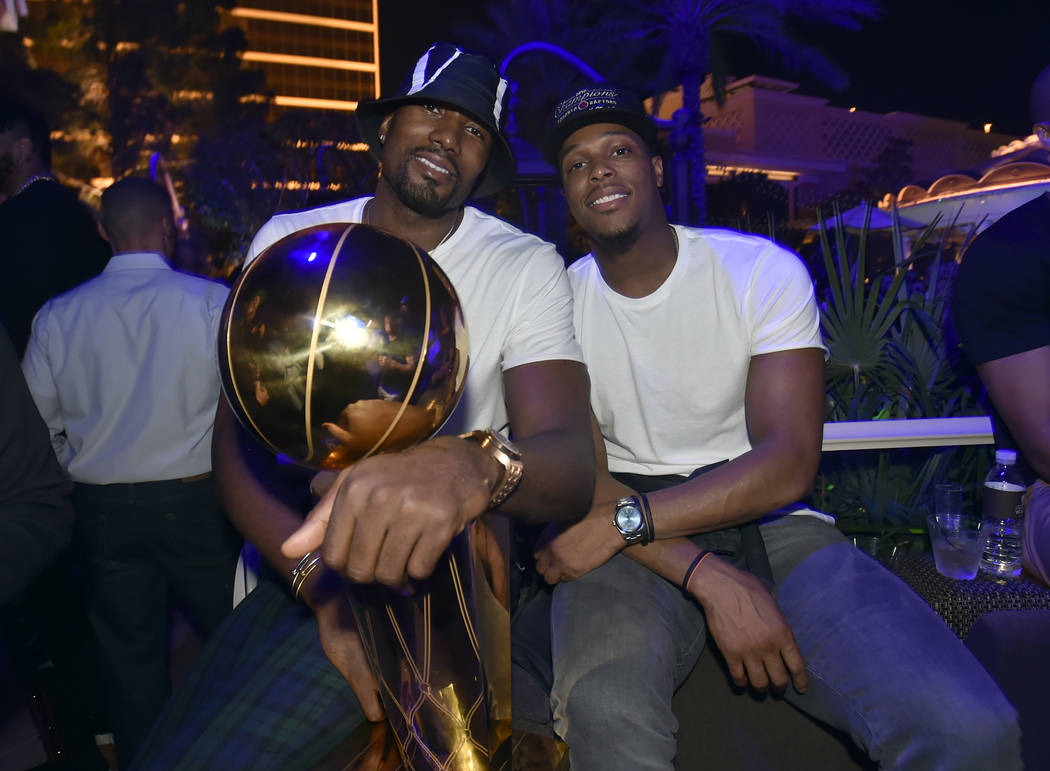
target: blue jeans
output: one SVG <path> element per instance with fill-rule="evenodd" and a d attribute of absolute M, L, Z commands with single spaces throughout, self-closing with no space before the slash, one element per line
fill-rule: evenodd
<path fill-rule="evenodd" d="M 803 695 L 789 687 L 784 697 L 800 710 L 844 731 L 884 769 L 1021 769 L 1019 734 L 1015 712 L 992 679 L 934 611 L 896 576 L 849 544 L 834 526 L 810 516 L 791 514 L 760 526 L 775 581 L 778 603 L 805 658 L 811 686 Z M 630 769 L 673 769 L 678 725 L 671 706 L 672 694 L 693 668 L 706 642 L 704 615 L 677 587 L 619 554 L 603 566 L 554 590 L 552 609 L 554 684 L 551 697 L 556 731 L 569 744 L 572 771 Z"/>

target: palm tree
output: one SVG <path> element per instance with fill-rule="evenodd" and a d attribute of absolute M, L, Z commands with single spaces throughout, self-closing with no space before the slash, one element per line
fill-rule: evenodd
<path fill-rule="evenodd" d="M 972 415 L 981 411 L 971 387 L 974 378 L 956 366 L 956 358 L 947 340 L 949 284 L 954 267 L 945 239 L 933 240 L 940 227 L 936 219 L 906 247 L 896 212 L 890 241 L 894 257 L 892 272 L 868 277 L 871 207 L 869 203 L 859 235 L 849 237 L 836 209 L 833 225 L 821 221 L 818 237 L 828 284 L 821 306 L 821 327 L 828 352 L 825 421 L 848 421 Z M 975 448 L 899 449 L 836 454 L 824 461 L 812 495 L 818 509 L 836 514 L 843 529 L 890 533 L 897 528 L 921 526 L 923 510 L 935 482 L 948 476 L 954 479 L 975 478 L 988 453 Z M 908 267 L 933 256 L 933 264 L 928 266 L 929 284 L 924 292 L 907 292 Z"/>
<path fill-rule="evenodd" d="M 716 103 L 724 103 L 727 73 L 722 53 L 729 42 L 742 39 L 750 40 L 758 49 L 776 56 L 791 69 L 811 74 L 833 88 L 842 88 L 846 82 L 844 74 L 817 49 L 792 34 L 788 26 L 792 20 L 810 25 L 817 23 L 848 29 L 857 29 L 863 20 L 874 18 L 880 11 L 878 0 L 625 0 L 619 13 L 622 35 L 647 42 L 646 65 L 652 61 L 654 51 L 666 51 L 660 70 L 652 84 L 652 93 L 661 93 L 681 84 L 686 119 L 684 128 L 690 138 L 686 153 L 691 165 L 690 183 L 693 203 L 690 222 L 702 224 L 705 218 L 705 161 L 700 94 L 702 84 L 711 74 Z"/>

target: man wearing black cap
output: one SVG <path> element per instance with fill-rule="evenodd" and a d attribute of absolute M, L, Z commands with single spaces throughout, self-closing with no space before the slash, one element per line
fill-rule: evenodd
<path fill-rule="evenodd" d="M 251 652 L 220 653 L 216 642 L 204 655 L 218 671 L 195 678 L 198 695 L 184 694 L 155 729 L 155 742 L 137 759 L 141 768 L 176 767 L 180 761 L 207 768 L 221 756 L 223 768 L 259 768 L 262 756 L 273 767 L 308 767 L 363 720 L 382 718 L 382 709 L 345 598 L 342 574 L 356 581 L 402 586 L 407 578 L 426 577 L 455 534 L 489 508 L 549 520 L 581 515 L 593 490 L 593 449 L 587 414 L 588 380 L 572 330 L 571 294 L 561 259 L 552 246 L 464 203 L 471 196 L 492 193 L 511 182 L 515 162 L 501 131 L 506 84 L 488 59 L 439 43 L 422 56 L 397 94 L 358 107 L 360 131 L 382 163 L 376 195 L 275 217 L 262 227 L 249 249 L 249 261 L 278 239 L 303 228 L 326 222 L 361 222 L 387 229 L 428 249 L 455 285 L 470 331 L 470 369 L 463 398 L 439 437 L 403 453 L 366 459 L 342 474 L 304 525 L 300 514 L 271 495 L 246 463 L 229 406 L 220 399 L 213 444 L 216 477 L 231 519 L 273 567 L 278 581 L 263 581 L 234 614 L 239 625 L 264 628 L 269 655 L 261 660 Z M 300 557 L 323 545 L 324 560 L 299 560 L 301 595 L 312 615 L 286 598 L 290 574 Z M 211 674 L 239 689 L 241 694 L 222 693 Z M 509 424 L 515 443 L 498 432 Z M 255 712 L 244 713 L 248 697 Z"/>
<path fill-rule="evenodd" d="M 572 769 L 672 769 L 676 746 L 671 697 L 700 655 L 708 632 L 725 656 L 734 682 L 761 690 L 771 686 L 798 708 L 848 732 L 883 768 L 1020 768 L 1016 716 L 995 684 L 933 611 L 899 580 L 846 542 L 829 517 L 795 502 L 808 492 L 820 457 L 824 383 L 822 344 L 812 282 L 798 258 L 766 239 L 723 230 L 670 226 L 659 195 L 664 173 L 653 126 L 636 96 L 615 87 L 598 86 L 576 92 L 556 106 L 543 152 L 561 176 L 569 211 L 591 238 L 594 252 L 570 267 L 576 330 L 592 380 L 591 407 L 604 439 L 592 511 L 538 552 L 537 567 L 555 587 L 552 610 L 554 728 L 569 745 Z M 776 601 L 756 577 L 731 564 L 739 545 L 701 547 L 687 536 L 710 537 L 757 520 L 772 573 Z"/>

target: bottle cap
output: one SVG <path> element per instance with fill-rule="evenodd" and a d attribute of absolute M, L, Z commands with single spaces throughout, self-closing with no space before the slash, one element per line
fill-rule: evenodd
<path fill-rule="evenodd" d="M 1015 464 L 1017 459 L 1017 451 L 1010 449 L 997 449 L 995 456 L 996 463 L 1009 466 Z"/>

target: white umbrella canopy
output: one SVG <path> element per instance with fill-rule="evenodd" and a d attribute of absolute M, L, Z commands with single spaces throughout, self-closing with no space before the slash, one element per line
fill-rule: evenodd
<path fill-rule="evenodd" d="M 840 222 L 847 231 L 858 232 L 863 228 L 867 204 L 862 204 L 837 215 L 824 220 L 824 226 L 832 230 Z M 892 228 L 893 217 L 891 212 L 872 207 L 869 228 L 872 231 Z M 901 230 L 922 229 L 926 223 L 898 214 Z M 819 223 L 808 228 L 812 230 L 820 230 Z"/>
<path fill-rule="evenodd" d="M 940 227 L 952 222 L 956 226 L 980 225 L 985 228 L 1007 213 L 1040 195 L 1050 191 L 1050 179 L 991 190 L 976 190 L 960 195 L 916 202 L 898 207 L 902 217 L 906 217 L 922 224 L 927 224 L 940 213 Z"/>
<path fill-rule="evenodd" d="M 1020 150 L 995 159 L 973 175 L 957 173 L 948 174 L 936 181 L 926 190 L 916 185 L 910 185 L 901 190 L 897 197 L 897 209 L 901 216 L 927 225 L 940 214 L 939 227 L 977 226 L 981 230 L 1007 213 L 1050 191 L 1050 151 L 1041 144 L 1034 144 L 1026 140 Z"/>

